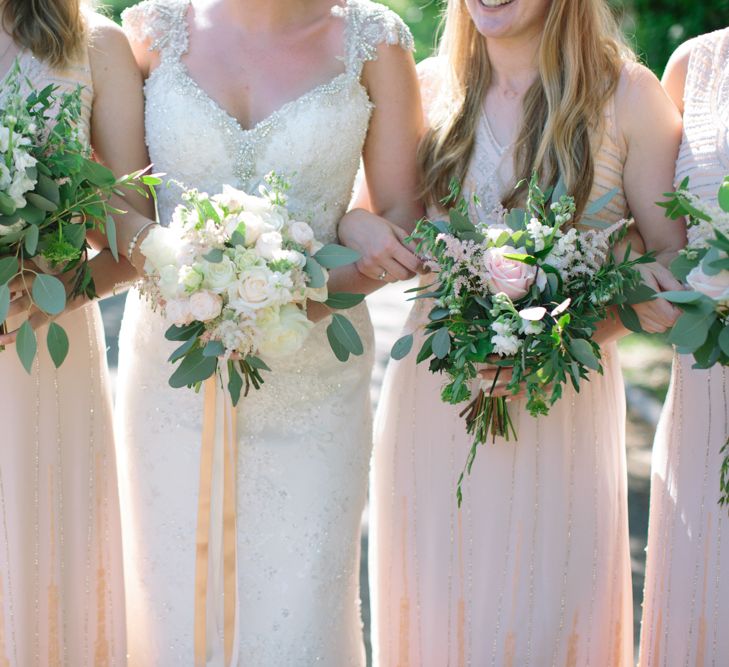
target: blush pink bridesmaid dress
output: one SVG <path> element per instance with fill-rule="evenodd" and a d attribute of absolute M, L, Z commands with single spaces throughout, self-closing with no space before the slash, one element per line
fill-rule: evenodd
<path fill-rule="evenodd" d="M 376 420 L 370 542 L 372 584 L 374 665 L 381 667 L 476 667 L 542 667 L 549 665 L 577 667 L 629 667 L 633 666 L 632 605 L 627 507 L 624 388 L 615 345 L 604 348 L 604 375 L 592 375 L 578 395 L 569 387 L 547 417 L 532 419 L 521 400 L 509 405 L 520 440 L 483 445 L 465 485 L 463 507 L 458 510 L 455 491 L 471 442 L 457 407 L 443 404 L 439 398 L 443 379 L 415 362 L 415 353 L 389 367 Z M 480 124 L 465 189 L 478 195 L 487 213 L 499 203 L 499 196 L 513 181 L 511 150 L 498 144 L 484 115 Z M 615 129 L 613 103 L 605 111 L 604 135 L 597 154 L 593 200 L 615 187 L 618 193 L 601 216 L 615 222 L 627 214 L 621 178 L 626 150 Z M 426 108 L 439 100 L 440 65 L 436 59 L 425 65 L 422 84 Z M 413 331 L 427 319 L 428 305 L 417 301 L 404 330 Z"/>
<path fill-rule="evenodd" d="M 71 340 L 68 357 L 59 370 L 54 367 L 45 345 L 46 327 L 38 329 L 39 352 L 30 374 L 22 367 L 12 346 L 0 353 L 0 412 L 2 424 L 0 446 L 0 667 L 113 667 L 126 665 L 125 617 L 121 538 L 110 387 L 105 352 L 106 345 L 98 305 L 94 303 L 58 318 Z M 55 85 L 61 93 L 82 86 L 85 130 L 88 137 L 93 88 L 87 52 L 79 63 L 62 71 L 54 71 L 27 51 L 20 54 L 21 71 L 36 88 Z M 21 324 L 18 319 L 9 323 L 10 330 Z M 0 104 L 4 89 L 0 83 Z"/>
<path fill-rule="evenodd" d="M 653 452 L 649 530 L 640 658 L 640 667 L 683 666 L 729 666 L 729 511 L 718 506 L 721 450 L 729 435 L 729 410 L 726 368 L 717 366 L 709 370 L 692 370 L 693 358 L 677 355 L 674 360 L 672 379 L 656 435 Z M 689 176 L 691 191 L 706 201 L 715 203 L 720 183 L 729 172 L 729 28 L 693 40 L 684 93 L 684 136 L 677 164 L 676 183 Z"/>

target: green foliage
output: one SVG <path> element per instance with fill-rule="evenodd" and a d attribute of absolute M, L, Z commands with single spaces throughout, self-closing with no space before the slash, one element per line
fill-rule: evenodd
<path fill-rule="evenodd" d="M 611 5 L 620 17 L 623 28 L 641 57 L 657 74 L 661 73 L 672 51 L 680 44 L 691 37 L 729 25 L 729 0 L 706 0 L 697 2 L 690 0 L 610 0 Z M 422 60 L 431 54 L 436 41 L 443 0 L 380 0 L 402 16 L 412 30 L 416 44 L 416 59 Z M 116 20 L 124 8 L 136 3 L 130 0 L 105 0 L 102 4 L 106 5 Z"/>

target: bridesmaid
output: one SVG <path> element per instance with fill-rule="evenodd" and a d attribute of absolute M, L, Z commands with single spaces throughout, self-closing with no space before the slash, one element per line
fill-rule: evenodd
<path fill-rule="evenodd" d="M 77 302 L 58 318 L 70 337 L 70 354 L 60 369 L 56 370 L 42 342 L 31 374 L 25 373 L 12 346 L 0 355 L 0 400 L 3 434 L 0 455 L 0 664 L 21 667 L 33 665 L 126 665 L 125 613 L 120 524 L 109 380 L 105 356 L 105 342 L 98 305 Z M 0 72 L 4 83 L 17 57 L 22 73 L 34 87 L 56 86 L 61 92 L 83 87 L 84 130 L 98 159 L 121 175 L 148 164 L 143 140 L 141 80 L 129 45 L 121 30 L 111 22 L 80 6 L 79 0 L 0 0 Z M 94 259 L 97 289 L 103 294 L 130 273 L 127 264 L 117 265 L 107 250 Z M 23 297 L 14 302 L 9 329 L 15 329 L 27 315 Z M 45 322 L 39 322 L 39 340 L 45 341 Z M 143 210 L 148 204 L 141 198 L 134 203 Z M 14 336 L 7 335 L 0 343 L 11 344 Z M 0 104 L 7 89 L 0 84 Z"/>
<path fill-rule="evenodd" d="M 729 665 L 729 547 L 729 519 L 726 508 L 718 507 L 720 451 L 729 434 L 729 405 L 727 399 L 727 369 L 717 366 L 709 370 L 693 370 L 691 357 L 675 356 L 670 388 L 656 435 L 653 452 L 649 536 L 642 628 L 640 666 L 649 667 L 668 664 Z M 690 40 L 676 51 L 665 72 L 664 86 L 684 116 L 684 134 L 676 169 L 676 183 L 689 176 L 690 191 L 715 206 L 719 185 L 729 172 L 729 28 Z"/>
<path fill-rule="evenodd" d="M 597 333 L 604 350 L 604 375 L 594 374 L 579 394 L 569 388 L 547 418 L 532 419 L 519 399 L 510 404 L 519 442 L 498 441 L 481 448 L 464 489 L 464 507 L 458 510 L 454 491 L 470 445 L 458 408 L 440 403 L 440 379 L 411 356 L 389 368 L 376 425 L 371 540 L 374 664 L 380 665 L 598 666 L 633 666 L 632 609 L 624 441 L 625 419 L 624 390 L 614 341 L 626 331 L 612 319 Z M 440 56 L 422 67 L 423 95 L 431 128 L 420 149 L 424 194 L 433 217 L 452 177 L 460 179 L 467 193 L 479 195 L 485 213 L 522 202 L 525 188 L 514 185 L 536 168 L 553 184 L 558 164 L 580 209 L 615 187 L 618 193 L 600 216 L 610 223 L 633 214 L 646 245 L 666 263 L 686 241 L 683 223 L 668 222 L 654 203 L 671 186 L 680 137 L 680 118 L 652 73 L 635 63 L 604 0 L 449 0 Z M 641 321 L 653 331 L 667 328 L 676 314 L 664 301 L 640 306 Z M 677 286 L 664 266 L 645 270 L 645 280 L 660 287 Z M 418 330 L 427 320 L 427 307 L 421 303 L 413 308 L 406 330 Z"/>

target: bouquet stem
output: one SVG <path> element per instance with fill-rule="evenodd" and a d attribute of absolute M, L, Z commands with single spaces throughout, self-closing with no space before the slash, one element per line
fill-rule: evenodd
<path fill-rule="evenodd" d="M 729 440 L 728 438 L 720 451 L 725 455 L 722 461 L 720 472 L 720 494 L 719 505 L 725 507 L 729 506 Z"/>

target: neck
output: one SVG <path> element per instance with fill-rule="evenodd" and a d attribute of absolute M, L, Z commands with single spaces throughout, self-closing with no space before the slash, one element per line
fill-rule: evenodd
<path fill-rule="evenodd" d="M 533 83 L 539 72 L 538 61 L 539 44 L 541 35 L 537 34 L 522 38 L 500 39 L 487 39 L 487 50 L 492 72 L 492 80 L 491 85 L 504 90 L 514 91 L 520 94 L 525 93 Z"/>
<path fill-rule="evenodd" d="M 267 31 L 290 27 L 305 22 L 316 12 L 323 3 L 319 0 L 219 0 L 225 11 L 235 22 L 248 28 Z"/>

